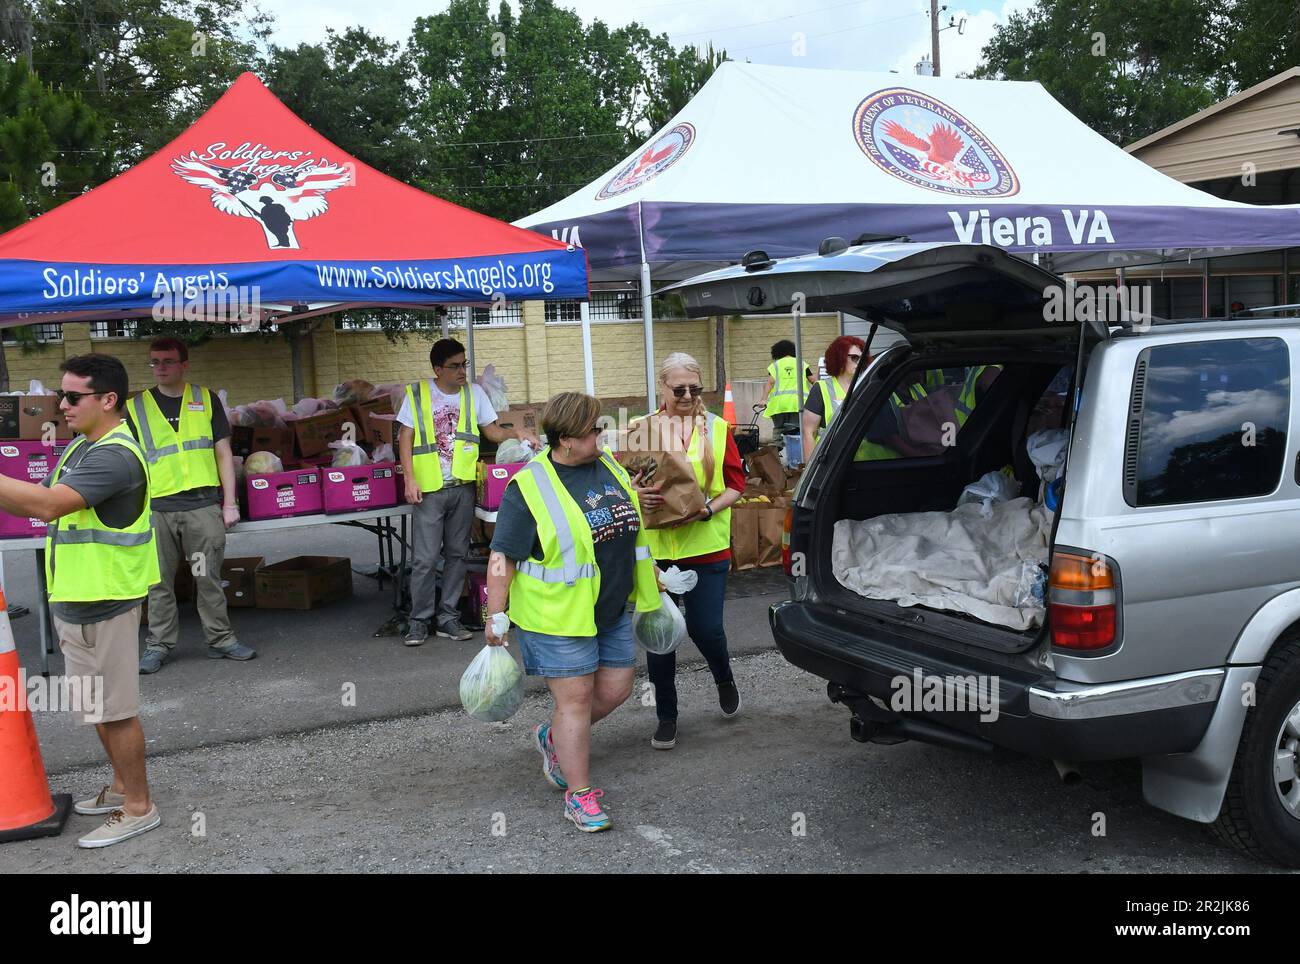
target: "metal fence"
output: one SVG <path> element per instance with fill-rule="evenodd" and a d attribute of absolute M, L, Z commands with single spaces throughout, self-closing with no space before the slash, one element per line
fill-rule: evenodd
<path fill-rule="evenodd" d="M 27 327 L 32 328 L 38 343 L 61 343 L 63 339 L 62 323 L 43 323 Z M 19 340 L 14 328 L 7 328 L 0 332 L 0 337 L 4 344 L 16 344 Z"/>
<path fill-rule="evenodd" d="M 589 315 L 592 321 L 607 321 L 640 320 L 642 316 L 642 307 L 639 292 L 634 289 L 615 291 L 591 291 Z M 545 319 L 547 323 L 554 324 L 572 323 L 580 321 L 580 302 L 576 300 L 554 300 L 545 302 Z"/>
<path fill-rule="evenodd" d="M 95 339 L 130 338 L 135 336 L 137 324 L 135 320 L 124 319 L 120 320 L 95 321 L 90 323 L 90 338 Z"/>

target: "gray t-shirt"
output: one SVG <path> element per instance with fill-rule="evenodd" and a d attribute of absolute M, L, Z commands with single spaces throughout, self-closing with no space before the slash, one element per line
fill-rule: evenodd
<path fill-rule="evenodd" d="M 119 445 L 93 445 L 82 442 L 69 458 L 58 482 L 78 492 L 89 507 L 94 508 L 105 525 L 120 528 L 130 525 L 141 513 L 146 494 L 146 476 L 142 464 L 129 450 Z M 140 605 L 146 596 L 133 599 L 96 602 L 51 602 L 51 612 L 65 622 L 84 625 L 106 620 Z M 52 483 L 52 476 L 42 483 L 49 487 Z M 55 550 L 54 566 L 58 565 L 58 554 Z"/>
<path fill-rule="evenodd" d="M 614 628 L 622 618 L 633 589 L 636 539 L 640 526 L 636 511 L 619 482 L 600 459 L 584 465 L 568 466 L 551 461 L 558 476 L 585 516 L 592 533 L 594 551 L 601 582 L 595 609 L 595 625 L 600 632 Z M 510 485 L 502 496 L 491 548 L 516 562 L 542 557 L 536 523 L 517 485 Z"/>
<path fill-rule="evenodd" d="M 220 486 L 202 486 L 154 499 L 152 509 L 158 512 L 169 512 L 186 511 L 221 503 L 222 493 Z M 189 392 L 182 396 L 168 396 L 155 387 L 149 390 L 162 415 L 174 432 L 178 432 L 182 401 L 189 402 Z M 208 389 L 202 389 L 208 396 L 212 414 L 212 435 L 214 444 L 230 437 L 231 431 L 225 411 Z M 134 426 L 128 422 L 128 427 L 136 434 Z"/>

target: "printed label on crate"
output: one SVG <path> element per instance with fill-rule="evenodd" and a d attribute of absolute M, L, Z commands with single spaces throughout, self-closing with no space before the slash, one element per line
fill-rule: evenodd
<path fill-rule="evenodd" d="M 7 457 L 17 457 L 19 454 L 19 450 L 16 446 L 6 445 L 4 446 L 0 446 L 0 455 Z"/>
<path fill-rule="evenodd" d="M 332 471 L 328 473 L 328 480 L 335 483 L 342 483 L 345 479 L 345 474 L 341 472 Z"/>
<path fill-rule="evenodd" d="M 259 490 L 263 490 L 269 487 L 269 483 L 267 479 L 256 478 L 251 480 L 252 487 Z"/>
<path fill-rule="evenodd" d="M 370 486 L 368 480 L 363 480 L 358 482 L 354 482 L 352 486 L 353 497 L 357 499 L 364 499 L 368 500 L 370 496 Z"/>
<path fill-rule="evenodd" d="M 295 507 L 297 503 L 297 495 L 294 489 L 290 488 L 286 488 L 277 491 L 276 495 L 277 507 L 285 509 L 290 509 Z"/>
<path fill-rule="evenodd" d="M 381 469 L 375 471 L 373 477 L 376 478 L 388 478 L 392 477 L 394 473 L 392 469 Z"/>
<path fill-rule="evenodd" d="M 296 484 L 300 485 L 315 484 L 317 481 L 317 474 L 314 472 L 300 474 L 296 480 Z"/>
<path fill-rule="evenodd" d="M 505 479 L 509 477 L 507 469 L 494 467 L 491 471 L 492 476 L 497 479 Z"/>

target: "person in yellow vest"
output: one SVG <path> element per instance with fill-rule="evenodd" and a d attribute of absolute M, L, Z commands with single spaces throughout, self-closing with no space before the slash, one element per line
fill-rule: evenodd
<path fill-rule="evenodd" d="M 801 419 L 803 459 L 807 464 L 824 427 L 829 425 L 852 384 L 865 350 L 865 344 L 859 337 L 842 335 L 833 340 L 827 348 L 824 355 L 827 377 L 819 381 L 808 397 Z"/>
<path fill-rule="evenodd" d="M 670 353 L 658 372 L 663 407 L 649 418 L 656 420 L 650 435 L 687 454 L 706 500 L 696 519 L 674 527 L 648 529 L 649 545 L 660 570 L 673 565 L 698 574 L 697 586 L 683 596 L 688 635 L 706 659 L 717 686 L 719 703 L 724 718 L 738 715 L 741 700 L 731 669 L 723 612 L 727 577 L 730 567 L 731 506 L 741 498 L 745 485 L 744 468 L 729 425 L 721 418 L 709 413 L 702 400 L 703 378 L 700 364 L 687 353 Z M 678 704 L 675 682 L 676 654 L 647 654 L 647 666 L 654 689 L 658 724 L 650 745 L 665 751 L 676 745 Z M 663 504 L 660 486 L 642 486 L 637 493 L 647 510 Z"/>
<path fill-rule="evenodd" d="M 464 345 L 453 339 L 439 339 L 431 348 L 429 358 L 434 377 L 408 385 L 396 420 L 400 423 L 399 450 L 407 501 L 413 505 L 413 557 L 410 589 L 412 601 L 405 645 L 420 646 L 427 640 L 431 621 L 438 637 L 464 641 L 473 635 L 459 621 L 458 606 L 466 580 L 466 562 L 474 510 L 476 471 L 481 436 L 498 443 L 514 437 L 541 447 L 535 435 L 521 428 L 516 432 L 499 426 L 494 408 L 480 385 L 470 382 Z M 442 560 L 441 597 L 438 596 L 438 563 Z"/>
<path fill-rule="evenodd" d="M 121 419 L 128 388 L 127 372 L 119 359 L 99 353 L 65 359 L 58 403 L 76 437 L 66 447 L 49 478 L 42 485 L 0 477 L 0 509 L 18 516 L 38 518 L 48 523 L 44 571 L 54 627 L 64 659 L 66 680 L 79 679 L 81 692 L 99 695 L 77 709 L 83 723 L 94 724 L 112 766 L 112 780 L 98 795 L 75 804 L 75 812 L 86 815 L 108 815 L 105 824 L 77 840 L 82 848 L 104 848 L 159 827 L 160 814 L 150 795 L 145 766 L 145 740 L 139 717 L 138 636 L 141 604 L 160 576 L 153 536 L 148 472 L 143 452 Z"/>
<path fill-rule="evenodd" d="M 585 833 L 608 829 L 612 822 L 599 802 L 604 792 L 593 787 L 589 771 L 590 728 L 624 702 L 631 693 L 636 660 L 629 601 L 641 612 L 660 609 L 658 584 L 636 493 L 626 472 L 600 444 L 600 402 L 582 393 L 564 392 L 550 399 L 541 419 L 548 446 L 513 477 L 502 498 L 492 542 L 488 574 L 488 644 L 501 646 L 506 639 L 492 624 L 503 611 L 516 627 L 526 673 L 545 678 L 556 705 L 552 719 L 534 726 L 531 739 L 543 758 L 542 774 L 552 786 L 565 791 L 564 815 Z"/>
<path fill-rule="evenodd" d="M 792 340 L 780 340 L 771 347 L 772 362 L 767 369 L 769 377 L 764 394 L 758 405 L 764 406 L 762 414 L 772 420 L 777 436 L 798 431 L 800 406 L 797 379 L 796 347 Z M 806 383 L 803 396 L 807 396 L 815 384 L 810 369 L 805 368 Z"/>
<path fill-rule="evenodd" d="M 211 658 L 244 661 L 256 657 L 255 649 L 240 642 L 233 632 L 221 579 L 227 529 L 239 521 L 229 423 L 223 406 L 211 390 L 188 382 L 189 359 L 187 346 L 176 338 L 164 337 L 151 342 L 148 361 L 157 385 L 126 402 L 126 423 L 144 451 L 150 474 L 150 488 L 161 580 L 149 593 L 147 647 L 139 662 L 139 673 L 152 674 L 169 660 L 179 640 L 180 625 L 174 582 L 178 566 L 185 563 L 193 573 L 197 608 Z"/>

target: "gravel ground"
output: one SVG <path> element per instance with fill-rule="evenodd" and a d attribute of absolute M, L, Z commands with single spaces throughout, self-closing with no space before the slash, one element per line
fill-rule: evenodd
<path fill-rule="evenodd" d="M 481 725 L 454 711 L 337 725 L 312 731 L 180 749 L 150 757 L 150 778 L 164 821 L 163 828 L 107 851 L 78 851 L 74 840 L 98 819 L 73 816 L 63 836 L 0 848 L 0 872 L 184 872 L 491 871 L 720 872 L 770 871 L 977 872 L 1258 872 L 1262 868 L 1209 841 L 1201 828 L 1143 805 L 1136 765 L 1090 767 L 1079 786 L 1064 787 L 1047 761 L 985 758 L 913 743 L 892 747 L 863 746 L 849 740 L 846 711 L 827 702 L 822 683 L 769 652 L 737 658 L 734 669 L 745 701 L 739 719 L 722 720 L 710 677 L 700 666 L 682 669 L 680 735 L 676 750 L 658 753 L 647 745 L 655 714 L 641 699 L 648 686 L 640 675 L 633 698 L 595 730 L 592 769 L 615 825 L 609 833 L 582 835 L 562 817 L 560 794 L 543 781 L 528 730 L 548 712 L 549 698 L 534 695 L 508 724 Z M 78 766 L 50 775 L 54 789 L 90 794 L 106 779 L 103 766 Z M 1093 835 L 1096 814 L 1105 815 L 1106 836 Z"/>

